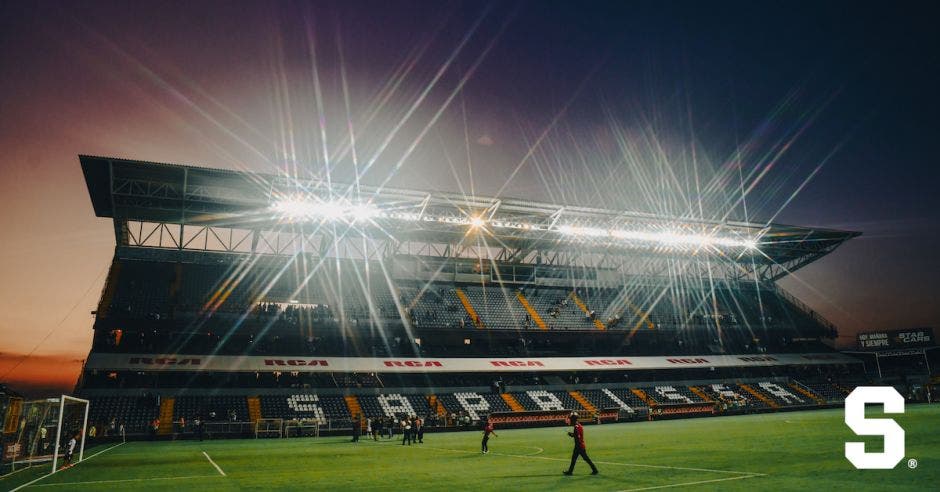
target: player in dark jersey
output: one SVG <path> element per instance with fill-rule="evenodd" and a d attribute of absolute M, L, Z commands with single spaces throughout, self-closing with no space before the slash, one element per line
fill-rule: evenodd
<path fill-rule="evenodd" d="M 491 433 L 495 438 L 499 436 L 495 433 L 493 424 L 487 418 L 484 423 L 483 432 L 482 444 L 481 445 L 482 450 L 482 454 L 488 454 L 488 441 Z"/>
<path fill-rule="evenodd" d="M 592 470 L 592 475 L 598 474 L 598 470 L 587 454 L 584 440 L 583 427 L 578 421 L 578 413 L 572 413 L 569 418 L 570 422 L 573 426 L 572 431 L 567 434 L 574 439 L 574 449 L 572 455 L 571 462 L 568 470 L 563 472 L 564 475 L 572 475 L 576 461 L 579 456 L 583 458 L 585 462 L 589 464 Z"/>

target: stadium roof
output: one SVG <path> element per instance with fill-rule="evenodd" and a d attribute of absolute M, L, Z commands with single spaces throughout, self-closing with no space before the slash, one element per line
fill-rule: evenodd
<path fill-rule="evenodd" d="M 617 254 L 690 255 L 707 250 L 735 263 L 756 265 L 766 270 L 761 278 L 775 280 L 829 253 L 846 240 L 860 235 L 856 232 L 798 226 L 708 220 L 545 203 L 516 199 L 469 196 L 460 194 L 327 183 L 322 180 L 300 180 L 285 176 L 82 155 L 80 160 L 96 216 L 114 218 L 120 246 L 122 240 L 118 225 L 130 222 L 170 224 L 180 227 L 179 249 L 184 249 L 182 227 L 229 228 L 256 231 L 289 229 L 323 232 L 326 220 L 348 224 L 343 233 L 404 241 L 423 241 L 456 244 L 466 241 L 471 232 L 483 232 L 492 245 L 516 250 L 504 258 L 511 262 L 534 250 L 573 250 Z"/>

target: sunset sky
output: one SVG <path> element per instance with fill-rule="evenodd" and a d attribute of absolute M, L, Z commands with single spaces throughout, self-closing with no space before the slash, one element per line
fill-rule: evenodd
<path fill-rule="evenodd" d="M 847 347 L 859 330 L 940 325 L 940 164 L 936 147 L 940 109 L 940 35 L 929 7 L 827 3 L 679 2 L 666 7 L 628 2 L 512 2 L 380 1 L 302 2 L 0 2 L 0 228 L 0 382 L 34 395 L 71 390 L 90 347 L 92 316 L 114 248 L 112 223 L 94 216 L 76 156 L 86 154 L 244 170 L 322 175 L 326 161 L 338 180 L 350 180 L 359 169 L 363 182 L 640 211 L 677 213 L 676 196 L 689 196 L 693 171 L 705 181 L 720 169 L 762 170 L 760 179 L 722 181 L 718 190 L 697 196 L 708 206 L 753 185 L 743 205 L 728 211 L 716 206 L 704 214 L 860 231 L 864 234 L 781 284 L 836 324 Z M 681 184 L 656 194 L 638 177 L 650 171 L 657 176 L 674 173 Z M 356 156 L 349 151 L 350 127 L 356 139 Z"/>

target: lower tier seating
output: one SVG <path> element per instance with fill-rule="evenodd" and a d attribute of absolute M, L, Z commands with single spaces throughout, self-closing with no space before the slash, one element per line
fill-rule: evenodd
<path fill-rule="evenodd" d="M 648 406 L 718 402 L 725 408 L 771 409 L 780 407 L 813 405 L 844 399 L 845 392 L 836 383 L 820 382 L 806 384 L 760 381 L 743 384 L 722 383 L 700 384 L 694 387 L 679 385 L 648 386 L 639 388 L 606 388 L 576 389 L 575 396 L 564 390 L 532 390 L 511 392 L 506 395 L 488 392 L 435 393 L 442 412 L 449 417 L 469 418 L 474 421 L 494 412 L 531 411 L 570 410 L 589 413 L 593 410 L 616 409 L 632 414 L 646 414 Z M 293 394 L 268 394 L 259 396 L 261 418 L 315 419 L 324 424 L 331 422 L 348 422 L 351 418 L 347 400 L 341 395 L 323 395 L 307 392 L 298 392 Z M 147 433 L 147 424 L 158 417 L 160 408 L 158 398 L 151 396 L 103 396 L 91 398 L 90 421 L 95 424 L 125 423 L 128 433 Z M 250 417 L 247 396 L 186 396 L 175 397 L 174 420 L 182 418 L 192 421 L 197 417 L 205 421 L 248 421 Z M 438 409 L 432 409 L 427 394 L 405 394 L 389 392 L 356 396 L 355 400 L 366 418 L 417 416 L 437 418 Z"/>
<path fill-rule="evenodd" d="M 174 419 L 179 420 L 181 416 L 191 422 L 197 417 L 204 421 L 210 422 L 215 421 L 247 421 L 249 417 L 247 399 L 243 396 L 184 396 L 176 398 L 175 404 Z"/>
<path fill-rule="evenodd" d="M 304 394 L 278 395 L 264 395 L 260 397 L 262 416 L 269 418 L 282 418 L 290 420 L 316 420 L 321 424 L 326 424 L 327 420 L 349 420 L 351 417 L 344 399 L 340 396 L 323 396 L 306 393 Z"/>
<path fill-rule="evenodd" d="M 157 398 L 152 396 L 106 396 L 94 398 L 89 407 L 89 425 L 109 425 L 113 420 L 116 428 L 123 424 L 127 433 L 146 433 L 148 426 L 159 414 L 159 404 Z"/>

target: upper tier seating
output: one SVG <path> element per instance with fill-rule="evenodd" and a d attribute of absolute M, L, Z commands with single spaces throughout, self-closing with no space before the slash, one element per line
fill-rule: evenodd
<path fill-rule="evenodd" d="M 704 286 L 679 288 L 642 280 L 611 288 L 563 287 L 495 283 L 477 284 L 388 280 L 380 264 L 349 260 L 320 262 L 292 261 L 281 258 L 259 258 L 228 264 L 177 263 L 119 259 L 121 273 L 108 279 L 114 283 L 106 317 L 160 320 L 186 320 L 229 316 L 234 320 L 247 313 L 253 314 L 244 322 L 254 323 L 276 317 L 280 326 L 304 326 L 329 321 L 348 329 L 371 329 L 390 321 L 401 324 L 402 318 L 418 327 L 474 329 L 475 323 L 456 292 L 462 290 L 483 327 L 490 329 L 536 329 L 536 324 L 516 295 L 519 291 L 549 330 L 591 330 L 599 328 L 631 330 L 638 327 L 685 328 L 692 326 L 745 326 L 757 331 L 782 327 L 791 336 L 818 336 L 827 330 L 808 313 L 769 288 L 754 289 L 750 284 L 716 286 L 714 291 Z M 285 313 L 287 304 L 297 308 Z"/>

